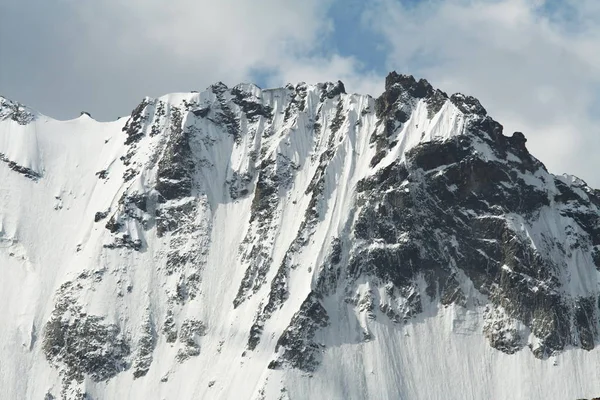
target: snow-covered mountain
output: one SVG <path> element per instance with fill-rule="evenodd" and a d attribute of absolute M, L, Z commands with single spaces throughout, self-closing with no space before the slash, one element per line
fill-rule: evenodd
<path fill-rule="evenodd" d="M 600 395 L 600 193 L 573 176 L 553 176 L 527 150 L 523 133 L 507 136 L 476 99 L 460 94 L 448 96 L 425 81 L 391 72 L 380 98 L 346 93 L 341 82 L 263 90 L 248 83 L 229 88 L 219 82 L 201 93 L 182 93 L 144 99 L 127 118 L 101 124 L 85 114 L 71 121 L 56 121 L 8 99 L 0 99 L 0 399 L 512 399 L 575 399 Z"/>

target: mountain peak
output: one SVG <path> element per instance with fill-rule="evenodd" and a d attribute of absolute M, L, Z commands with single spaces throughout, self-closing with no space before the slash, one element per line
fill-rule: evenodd
<path fill-rule="evenodd" d="M 487 116 L 487 111 L 481 104 L 478 99 L 471 96 L 460 93 L 454 93 L 450 98 L 453 104 L 458 108 L 465 114 L 476 114 L 482 116 Z"/>
<path fill-rule="evenodd" d="M 328 82 L 317 84 L 317 86 L 325 92 L 326 97 L 331 99 L 337 96 L 342 94 L 346 94 L 345 86 L 342 81 L 338 80 L 336 83 Z"/>
<path fill-rule="evenodd" d="M 33 121 L 38 115 L 38 113 L 22 104 L 18 102 L 10 100 L 0 95 L 0 121 L 5 120 L 11 120 L 21 125 L 26 125 Z"/>
<path fill-rule="evenodd" d="M 399 74 L 395 71 L 388 74 L 385 80 L 385 91 L 392 90 L 393 87 L 398 86 L 408 93 L 412 96 L 418 98 L 424 98 L 431 94 L 434 90 L 430 83 L 425 79 L 419 79 L 418 81 L 411 75 L 403 74 Z"/>
<path fill-rule="evenodd" d="M 378 117 L 387 119 L 394 118 L 401 121 L 406 119 L 407 115 L 404 106 L 414 100 L 425 99 L 430 106 L 430 114 L 433 115 L 439 111 L 448 97 L 446 93 L 433 88 L 425 79 L 416 80 L 412 75 L 399 74 L 394 71 L 386 77 L 384 93 L 377 99 L 376 106 L 376 112 Z"/>
<path fill-rule="evenodd" d="M 508 399 L 589 398 L 599 386 L 600 193 L 574 177 L 553 176 L 526 149 L 523 133 L 507 136 L 476 99 L 458 93 L 450 97 L 424 80 L 393 72 L 386 79 L 386 91 L 378 98 L 346 93 L 342 81 L 263 90 L 249 83 L 229 87 L 219 82 L 198 93 L 173 93 L 157 98 L 144 98 L 127 119 L 100 124 L 84 116 L 73 122 L 41 118 L 33 124 L 14 123 L 26 108 L 7 101 L 0 103 L 0 176 L 0 343 L 2 393 L 5 398 L 179 398 L 288 400 L 292 399 L 461 399 Z M 31 371 L 29 376 L 17 377 L 13 371 Z"/>

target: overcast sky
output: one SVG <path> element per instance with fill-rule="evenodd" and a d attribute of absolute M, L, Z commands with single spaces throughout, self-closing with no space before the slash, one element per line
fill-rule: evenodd
<path fill-rule="evenodd" d="M 386 73 L 392 70 L 425 78 L 448 93 L 461 92 L 476 96 L 509 135 L 516 130 L 525 132 L 530 150 L 554 173 L 570 172 L 600 189 L 600 0 L 197 0 L 0 0 L 0 94 L 59 119 L 74 118 L 84 109 L 98 120 L 110 120 L 129 113 L 144 96 L 158 96 L 169 92 L 200 90 L 219 80 L 231 86 L 243 81 L 253 81 L 266 88 L 287 83 L 343 80 L 348 91 L 379 95 Z"/>

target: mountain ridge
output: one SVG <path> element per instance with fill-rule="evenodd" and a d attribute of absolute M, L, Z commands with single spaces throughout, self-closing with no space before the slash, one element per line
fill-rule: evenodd
<path fill-rule="evenodd" d="M 8 301 L 2 312 L 16 322 L 3 324 L 0 331 L 15 370 L 28 369 L 32 382 L 1 372 L 14 398 L 101 398 L 157 395 L 182 398 L 397 398 L 398 393 L 407 398 L 520 398 L 503 385 L 503 379 L 514 380 L 523 398 L 591 397 L 598 382 L 590 365 L 600 365 L 597 349 L 600 248 L 600 193 L 576 178 L 554 176 L 526 150 L 524 134 L 506 135 L 476 98 L 460 94 L 449 95 L 412 76 L 390 73 L 381 97 L 346 94 L 343 83 L 303 84 L 263 90 L 247 83 L 230 88 L 219 82 L 200 93 L 180 93 L 144 99 L 127 118 L 104 124 L 82 117 L 64 122 L 44 118 L 11 101 L 0 102 L 0 151 L 3 155 L 0 219 L 0 261 L 8 278 L 1 288 Z M 468 379 L 480 357 L 492 359 L 481 383 Z M 572 384 L 557 386 L 556 377 L 573 370 Z M 435 382 L 427 382 L 436 365 L 443 365 Z M 14 291 L 24 281 L 26 290 Z"/>

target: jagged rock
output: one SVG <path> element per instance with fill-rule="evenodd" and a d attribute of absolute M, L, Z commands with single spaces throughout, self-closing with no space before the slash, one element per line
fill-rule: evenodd
<path fill-rule="evenodd" d="M 68 382 L 74 380 L 81 382 L 87 376 L 96 381 L 102 381 L 112 378 L 120 372 L 128 368 L 127 359 L 130 353 L 130 346 L 122 334 L 118 325 L 106 322 L 104 316 L 88 315 L 76 301 L 78 292 L 81 288 L 80 284 L 68 282 L 61 286 L 52 316 L 44 328 L 42 347 L 47 360 L 65 372 L 64 380 Z M 79 279 L 84 280 L 90 275 L 81 275 Z"/>
<path fill-rule="evenodd" d="M 6 163 L 10 169 L 25 176 L 26 177 L 34 181 L 36 181 L 42 177 L 39 173 L 29 168 L 23 166 L 13 161 L 9 160 L 7 156 L 0 152 L 0 161 Z"/>
<path fill-rule="evenodd" d="M 121 236 L 116 236 L 113 242 L 108 244 L 104 244 L 103 247 L 108 249 L 129 248 L 138 251 L 142 248 L 143 242 L 139 239 L 133 239 L 130 235 L 126 234 L 122 234 Z"/>
<path fill-rule="evenodd" d="M 109 213 L 109 211 L 106 211 L 102 212 L 96 212 L 94 218 L 94 222 L 98 222 L 107 217 Z M 110 230 L 112 228 L 107 228 Z M 110 226 L 112 227 L 112 225 Z"/>
<path fill-rule="evenodd" d="M 304 111 L 306 107 L 307 87 L 306 83 L 301 83 L 295 86 L 290 85 L 286 88 L 290 91 L 290 99 L 286 108 L 284 112 L 284 121 L 287 122 L 293 114 Z"/>
<path fill-rule="evenodd" d="M 27 125 L 32 122 L 36 119 L 36 115 L 34 112 L 23 105 L 17 102 L 11 101 L 1 96 L 0 97 L 0 121 L 11 120 L 15 122 L 20 125 Z"/>
<path fill-rule="evenodd" d="M 445 101 L 448 97 L 443 92 L 434 90 L 427 80 L 423 79 L 416 81 L 414 77 L 410 75 L 402 75 L 392 72 L 386 77 L 384 93 L 378 98 L 375 104 L 375 112 L 379 118 L 393 114 L 394 110 L 402 103 L 410 101 L 411 97 L 417 99 L 435 97 L 431 102 L 433 109 L 442 107 L 439 104 Z M 407 117 L 403 110 L 397 110 L 402 113 L 394 116 L 402 122 L 405 122 Z"/>
<path fill-rule="evenodd" d="M 142 124 L 146 118 L 144 114 L 146 107 L 149 103 L 145 98 L 133 111 L 130 118 L 128 120 L 122 130 L 127 136 L 125 141 L 125 145 L 129 145 L 133 144 L 137 142 L 143 137 L 144 133 L 142 129 Z"/>
<path fill-rule="evenodd" d="M 231 90 L 231 94 L 234 96 L 232 101 L 239 106 L 250 122 L 256 122 L 259 116 L 269 119 L 271 119 L 273 110 L 272 107 L 264 105 L 259 98 L 255 98 L 252 93 L 245 92 L 238 87 L 236 87 Z"/>
<path fill-rule="evenodd" d="M 125 358 L 129 353 L 129 347 L 120 336 L 120 329 L 115 324 L 104 324 L 104 317 L 88 316 L 68 322 L 61 321 L 57 318 L 51 319 L 47 324 L 45 329 L 44 348 L 48 360 L 57 364 L 64 364 L 70 374 L 77 380 L 83 379 L 84 374 L 89 374 L 92 379 L 99 381 L 109 379 L 128 367 Z"/>
<path fill-rule="evenodd" d="M 165 334 L 165 338 L 168 343 L 173 343 L 177 340 L 178 334 L 173 313 L 172 310 L 168 310 L 166 318 L 163 327 L 163 333 Z"/>
<path fill-rule="evenodd" d="M 332 99 L 342 94 L 346 94 L 345 87 L 341 81 L 336 81 L 338 82 L 334 83 L 329 82 L 324 84 L 317 85 L 322 92 L 320 100 L 321 102 L 325 100 L 325 98 Z"/>
<path fill-rule="evenodd" d="M 179 333 L 179 340 L 183 346 L 178 352 L 176 358 L 178 362 L 182 362 L 191 357 L 200 355 L 200 338 L 206 335 L 206 327 L 202 321 L 196 320 L 185 320 L 181 326 Z"/>
<path fill-rule="evenodd" d="M 329 318 L 326 311 L 320 303 L 319 296 L 312 292 L 303 303 L 298 311 L 294 316 L 290 324 L 277 341 L 276 352 L 280 352 L 279 358 L 269 364 L 269 369 L 275 369 L 279 368 L 285 364 L 309 372 L 314 371 L 318 365 L 319 361 L 319 353 L 323 351 L 324 346 L 314 342 L 313 339 L 315 333 L 318 329 L 327 327 L 329 323 Z"/>
<path fill-rule="evenodd" d="M 132 366 L 134 379 L 141 377 L 146 375 L 152 363 L 153 359 L 152 354 L 156 345 L 156 338 L 157 334 L 155 331 L 153 323 L 149 316 L 148 316 L 144 322 L 139 340 L 137 344 L 136 357 L 133 362 Z"/>
<path fill-rule="evenodd" d="M 156 190 L 160 193 L 159 202 L 164 202 L 181 198 L 189 195 L 191 190 L 192 185 L 193 163 L 190 159 L 191 151 L 189 145 L 189 131 L 184 130 L 182 126 L 183 122 L 183 117 L 181 111 L 177 108 L 173 108 L 171 114 L 171 124 L 170 128 L 171 132 L 165 152 L 158 165 Z"/>
<path fill-rule="evenodd" d="M 450 97 L 450 101 L 461 111 L 466 114 L 476 114 L 482 116 L 486 116 L 487 112 L 477 99 L 471 96 L 466 96 L 460 93 L 456 93 Z"/>

